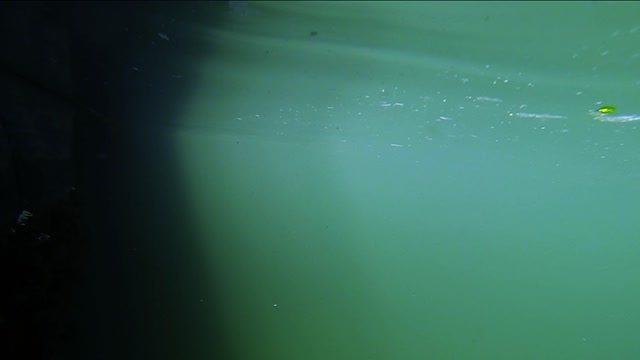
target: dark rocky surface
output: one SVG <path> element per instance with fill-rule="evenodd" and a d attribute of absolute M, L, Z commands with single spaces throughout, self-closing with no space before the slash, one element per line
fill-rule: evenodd
<path fill-rule="evenodd" d="M 224 346 L 216 339 L 215 351 L 199 350 L 198 345 L 218 338 L 218 326 L 203 322 L 203 314 L 193 310 L 193 302 L 203 295 L 207 286 L 203 260 L 193 256 L 186 240 L 189 236 L 177 189 L 178 181 L 170 176 L 167 129 L 188 93 L 190 75 L 188 62 L 211 52 L 205 40 L 194 35 L 194 28 L 211 25 L 215 12 L 229 7 L 223 2 L 68 2 L 13 1 L 0 3 L 0 30 L 3 35 L 0 72 L 0 359 L 141 359 L 210 358 Z M 166 265 L 167 255 L 156 250 L 160 243 L 171 257 L 173 266 Z M 169 42 L 157 34 L 169 34 Z"/>

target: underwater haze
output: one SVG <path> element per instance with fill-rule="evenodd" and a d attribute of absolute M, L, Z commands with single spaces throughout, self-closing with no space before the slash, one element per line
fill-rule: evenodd
<path fill-rule="evenodd" d="M 198 26 L 197 34 L 215 47 L 217 55 L 197 63 L 198 82 L 172 135 L 199 250 L 209 261 L 220 321 L 233 358 L 250 360 L 433 359 L 636 359 L 640 351 L 640 243 L 638 218 L 640 199 L 640 56 L 640 4 L 633 2 L 231 2 L 220 26 Z"/>

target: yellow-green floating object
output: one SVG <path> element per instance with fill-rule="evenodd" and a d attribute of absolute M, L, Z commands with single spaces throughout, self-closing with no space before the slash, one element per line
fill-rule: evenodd
<path fill-rule="evenodd" d="M 612 105 L 605 105 L 607 106 L 603 106 L 598 109 L 598 112 L 602 114 L 611 114 L 615 113 L 616 109 L 616 107 Z"/>

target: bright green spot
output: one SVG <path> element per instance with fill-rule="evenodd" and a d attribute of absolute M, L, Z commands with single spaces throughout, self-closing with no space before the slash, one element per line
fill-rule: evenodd
<path fill-rule="evenodd" d="M 599 112 L 602 114 L 611 114 L 615 113 L 616 109 L 616 107 L 611 105 L 607 105 L 599 108 L 598 111 Z"/>

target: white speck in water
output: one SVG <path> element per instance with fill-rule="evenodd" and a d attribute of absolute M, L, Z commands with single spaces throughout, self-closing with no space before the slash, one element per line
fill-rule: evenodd
<path fill-rule="evenodd" d="M 161 38 L 167 41 L 171 40 L 169 39 L 168 35 L 167 35 L 164 33 L 159 32 L 158 35 Z"/>
<path fill-rule="evenodd" d="M 278 304 L 275 303 L 271 306 L 275 307 L 278 307 Z"/>

